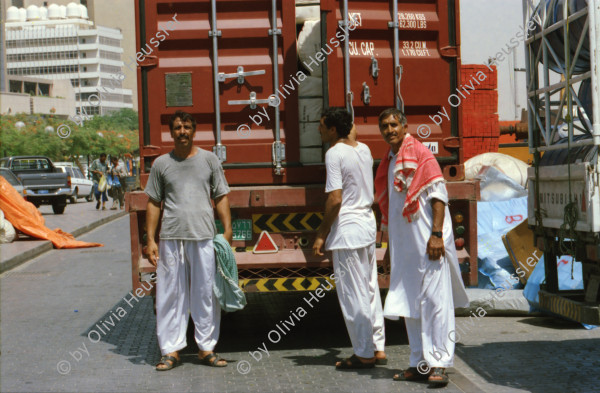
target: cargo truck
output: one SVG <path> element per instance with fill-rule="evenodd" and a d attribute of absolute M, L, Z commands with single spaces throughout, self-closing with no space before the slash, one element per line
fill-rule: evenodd
<path fill-rule="evenodd" d="M 526 20 L 536 24 L 536 28 L 526 41 L 526 50 L 529 150 L 534 156 L 534 165 L 528 170 L 528 224 L 534 230 L 536 247 L 544 251 L 546 280 L 539 293 L 540 309 L 587 324 L 600 325 L 600 158 L 598 153 L 600 138 L 600 0 L 543 0 L 534 8 L 530 0 L 523 0 L 523 6 L 527 11 Z M 561 255 L 570 255 L 582 264 L 583 290 L 560 290 L 556 262 Z"/>
<path fill-rule="evenodd" d="M 378 130 L 378 115 L 384 108 L 395 107 L 405 110 L 410 133 L 420 138 L 435 154 L 446 176 L 457 246 L 465 284 L 477 284 L 476 202 L 479 197 L 479 183 L 464 180 L 460 105 L 450 105 L 449 97 L 456 95 L 461 81 L 458 0 L 406 1 L 357 1 L 325 0 L 314 2 L 283 0 L 192 0 L 186 1 L 136 0 L 137 46 L 141 48 L 134 59 L 124 59 L 137 67 L 140 128 L 141 185 L 145 185 L 154 159 L 174 148 L 168 125 L 169 116 L 178 109 L 192 113 L 198 122 L 194 145 L 213 152 L 220 158 L 232 191 L 229 195 L 234 231 L 233 245 L 239 272 L 239 285 L 246 291 L 310 291 L 329 279 L 333 267 L 327 257 L 313 257 L 311 247 L 323 216 L 325 172 L 323 158 L 327 147 L 322 145 L 317 127 L 322 109 L 329 106 L 344 106 L 352 113 L 359 140 L 369 146 L 377 164 L 388 149 Z M 146 194 L 139 191 L 126 194 L 131 229 L 132 281 L 134 289 L 140 288 L 141 281 L 148 281 L 155 270 L 144 255 Z M 389 265 L 385 263 L 388 235 L 380 230 L 377 235 L 377 258 L 380 286 L 389 286 Z M 265 230 L 276 244 L 277 252 L 255 253 L 253 248 Z"/>

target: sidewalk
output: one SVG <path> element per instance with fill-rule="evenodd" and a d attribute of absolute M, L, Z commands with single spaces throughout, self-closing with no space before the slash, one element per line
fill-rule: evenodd
<path fill-rule="evenodd" d="M 43 215 L 48 228 L 53 229 L 59 228 L 77 237 L 119 217 L 126 215 L 126 210 L 106 210 L 104 211 L 95 209 L 95 202 L 86 202 L 80 198 L 81 203 L 73 204 L 68 204 L 63 215 L 54 215 L 51 206 L 44 205 L 39 208 Z M 0 245 L 0 273 L 4 273 L 29 260 L 43 253 L 53 249 L 51 241 L 33 239 L 22 235 L 20 238 L 12 243 Z M 111 206 L 112 201 L 107 203 L 107 207 Z"/>

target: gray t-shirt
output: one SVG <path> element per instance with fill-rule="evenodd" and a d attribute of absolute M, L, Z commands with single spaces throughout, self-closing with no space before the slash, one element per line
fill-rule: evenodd
<path fill-rule="evenodd" d="M 94 170 L 95 171 L 100 171 L 105 174 L 106 174 L 108 166 L 107 160 L 103 163 L 101 162 L 99 158 L 95 160 L 94 160 L 91 165 L 89 169 L 90 171 Z M 96 173 L 92 173 L 92 179 L 94 183 L 99 183 L 101 177 L 102 176 Z"/>
<path fill-rule="evenodd" d="M 210 152 L 198 148 L 198 152 L 192 157 L 185 159 L 178 158 L 172 152 L 161 156 L 154 161 L 146 187 L 145 192 L 151 199 L 157 202 L 164 202 L 164 209 L 160 234 L 160 239 L 197 240 L 213 239 L 217 232 L 215 227 L 213 210 L 210 199 L 215 199 L 226 194 L 230 191 L 221 165 L 216 155 Z"/>

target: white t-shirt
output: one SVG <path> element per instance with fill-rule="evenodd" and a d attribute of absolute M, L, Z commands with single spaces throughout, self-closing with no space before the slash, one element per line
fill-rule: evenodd
<path fill-rule="evenodd" d="M 342 204 L 338 216 L 333 223 L 325 245 L 325 250 L 344 249 L 355 249 L 365 247 L 374 243 L 376 238 L 376 222 L 372 207 L 374 198 L 373 179 L 373 159 L 367 145 L 357 142 L 358 146 L 354 147 L 343 143 L 338 143 L 327 151 L 325 158 L 327 174 L 327 179 L 325 191 L 328 193 L 335 190 L 342 189 Z"/>

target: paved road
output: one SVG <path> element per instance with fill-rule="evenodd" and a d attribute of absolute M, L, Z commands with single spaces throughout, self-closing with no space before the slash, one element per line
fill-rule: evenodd
<path fill-rule="evenodd" d="M 120 215 L 124 214 L 122 210 L 106 210 L 104 211 L 95 209 L 95 202 L 86 202 L 82 198 L 78 204 L 68 204 L 63 215 L 57 215 L 52 213 L 52 207 L 48 205 L 39 206 L 39 209 L 45 219 L 45 223 L 48 228 L 53 229 L 59 228 L 66 232 L 70 233 L 77 237 L 81 234 L 85 233 L 103 223 L 111 220 Z M 0 268 L 2 272 L 36 256 L 41 252 L 50 250 L 52 247 L 49 241 L 41 240 L 22 236 L 20 239 L 12 243 L 0 245 Z"/>
<path fill-rule="evenodd" d="M 231 363 L 225 370 L 200 366 L 194 355 L 195 348 L 188 348 L 182 355 L 185 364 L 169 372 L 159 373 L 152 368 L 159 358 L 151 298 L 131 300 L 129 231 L 128 218 L 122 217 L 85 235 L 80 239 L 103 242 L 106 246 L 98 249 L 54 250 L 0 276 L 1 338 L 1 391 L 6 392 L 195 392 L 224 391 L 233 392 L 278 391 L 354 392 L 429 391 L 427 384 L 394 382 L 391 377 L 395 371 L 407 365 L 409 352 L 402 323 L 390 322 L 386 323 L 389 366 L 368 370 L 342 372 L 334 370 L 333 364 L 338 357 L 351 355 L 351 350 L 335 294 L 330 292 L 275 344 L 268 335 L 301 304 L 308 293 L 251 295 L 246 310 L 224 316 L 218 350 Z M 522 317 L 518 318 L 484 317 L 476 321 L 457 346 L 457 358 L 451 376 L 452 382 L 443 392 L 594 392 L 600 383 L 597 371 L 600 366 L 600 330 L 587 331 L 574 324 L 547 318 Z M 269 355 L 251 357 L 260 345 Z M 457 324 L 469 323 L 469 318 L 457 318 Z"/>

